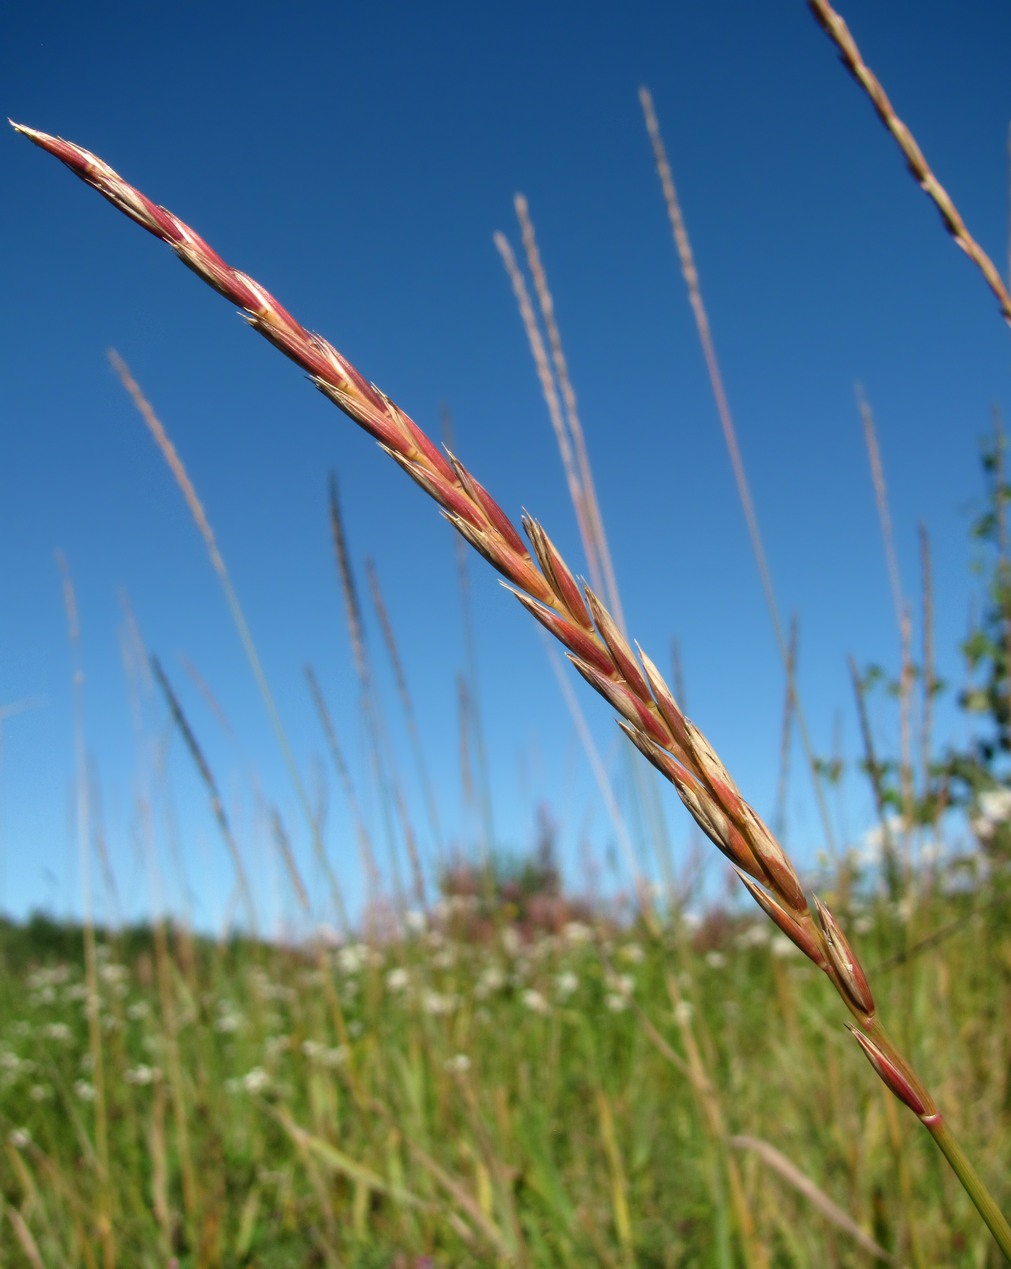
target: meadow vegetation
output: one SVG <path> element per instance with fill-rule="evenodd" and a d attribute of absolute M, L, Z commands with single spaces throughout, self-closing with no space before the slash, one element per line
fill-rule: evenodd
<path fill-rule="evenodd" d="M 527 856 L 471 855 L 441 862 L 434 904 L 371 895 L 361 921 L 290 941 L 197 935 L 183 920 L 126 928 L 75 927 L 38 916 L 22 926 L 0 922 L 0 1240 L 5 1264 L 20 1266 L 346 1266 L 350 1269 L 439 1269 L 444 1266 L 998 1265 L 1001 1252 L 969 1197 L 1000 1241 L 1011 1157 L 1011 772 L 1011 581 L 1001 427 L 984 452 L 988 507 L 973 529 L 986 554 L 982 616 L 964 647 L 968 684 L 957 699 L 975 726 L 959 750 L 932 745 L 931 708 L 943 689 L 928 654 L 915 665 L 907 638 L 894 676 L 874 666 L 853 675 L 865 746 L 862 764 L 881 818 L 875 860 L 843 851 L 817 880 L 818 904 L 649 661 L 628 644 L 572 415 L 574 502 L 597 592 L 579 586 L 539 524 L 523 519 L 530 550 L 480 483 L 329 346 L 182 224 L 81 148 L 24 128 L 229 298 L 433 497 L 462 537 L 507 577 L 517 598 L 566 648 L 580 673 L 622 716 L 623 731 L 673 785 L 700 828 L 730 860 L 758 907 L 700 895 L 684 868 L 652 888 L 640 876 L 624 898 L 566 892 L 549 823 Z M 961 222 L 922 175 L 929 170 L 841 27 L 833 35 L 953 233 L 1001 295 Z M 163 669 L 153 674 L 202 778 L 244 890 L 243 857 L 211 773 Z M 651 102 L 642 98 L 684 271 L 711 369 L 716 361 Z M 890 681 L 906 739 L 915 713 L 924 745 L 882 754 L 867 720 L 867 695 Z M 525 203 L 517 207 L 548 338 L 533 354 L 566 398 L 565 367 Z M 213 535 L 179 458 L 122 363 L 118 368 L 157 438 L 219 567 Z M 356 656 L 360 616 L 334 490 L 330 512 Z M 308 916 L 305 889 L 278 821 L 277 851 Z M 934 1098 L 971 1152 L 982 1183 L 961 1165 Z M 409 810 L 396 805 L 412 873 L 418 875 Z M 222 564 L 219 570 L 255 670 L 256 654 Z M 840 1023 L 840 1000 L 879 1082 Z M 930 628 L 929 555 L 925 550 L 923 624 Z M 788 715 L 800 708 L 785 656 Z M 812 763 L 822 783 L 840 775 L 834 763 Z M 831 32 L 832 9 L 811 4 Z M 903 1055 L 929 1077 L 929 1095 Z M 915 1127 L 909 1106 L 942 1148 Z"/>

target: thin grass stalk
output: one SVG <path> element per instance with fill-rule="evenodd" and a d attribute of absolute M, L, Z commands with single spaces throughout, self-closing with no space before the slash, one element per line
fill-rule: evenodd
<path fill-rule="evenodd" d="M 1007 271 L 1006 275 L 1007 285 L 1011 288 L 1011 124 L 1009 124 L 1006 146 L 1007 170 L 1007 215 L 1006 238 L 1006 251 L 1007 255 L 1006 264 Z"/>
<path fill-rule="evenodd" d="M 165 700 L 174 723 L 206 789 L 214 818 L 235 870 L 237 884 L 247 911 L 254 936 L 258 926 L 255 905 L 242 860 L 241 852 L 232 830 L 217 783 L 168 677 L 156 656 L 151 656 L 150 661 L 151 669 Z"/>
<path fill-rule="evenodd" d="M 162 884 L 156 851 L 148 764 L 146 760 L 141 763 L 138 805 L 143 840 L 147 842 L 147 867 L 156 918 L 152 924 L 156 981 L 169 1089 L 174 1123 L 185 1221 L 195 1222 L 198 1202 L 198 1189 L 190 1144 L 178 1039 L 178 1028 L 173 996 L 171 955 L 165 922 L 162 916 Z M 150 663 L 136 618 L 125 597 L 121 595 L 126 621 L 124 651 L 135 734 L 139 751 L 146 754 L 141 693 L 155 689 Z M 170 1248 L 170 1213 L 164 1209 L 156 1191 L 155 1207 Z M 152 1150 L 152 1163 L 157 1168 L 160 1157 Z M 157 1170 L 151 1183 L 158 1184 Z M 164 1137 L 159 1128 L 159 1140 Z"/>
<path fill-rule="evenodd" d="M 604 599 L 622 635 L 626 634 L 623 611 L 586 442 L 562 344 L 553 301 L 525 196 L 516 194 L 514 203 L 528 265 L 552 356 L 548 366 L 542 336 L 527 295 L 525 282 L 508 246 L 503 242 L 499 248 L 509 272 L 542 386 L 567 477 L 570 494 L 595 590 Z M 674 897 L 672 854 L 667 826 L 655 785 L 640 766 L 629 763 L 629 777 L 633 787 L 633 809 L 641 812 L 649 823 L 643 835 L 652 845 L 664 883 L 669 905 Z M 564 419 L 558 407 L 558 392 L 564 406 Z"/>
<path fill-rule="evenodd" d="M 650 91 L 641 86 L 639 95 L 679 259 L 698 333 L 753 552 L 781 663 L 786 671 L 788 648 L 771 575 L 729 404 L 722 378 L 692 250 Z M 828 851 L 834 857 L 836 853 L 835 836 L 801 699 L 796 697 L 796 718 Z"/>
<path fill-rule="evenodd" d="M 893 901 L 899 898 L 901 891 L 901 876 L 888 808 L 887 792 L 884 779 L 885 773 L 883 765 L 878 759 L 867 707 L 866 690 L 854 658 L 850 655 L 848 663 L 864 753 L 864 767 L 871 785 L 881 836 L 881 853 L 889 896 Z"/>
<path fill-rule="evenodd" d="M 388 610 L 384 600 L 375 563 L 370 556 L 365 561 L 366 578 L 372 601 L 380 626 L 393 674 L 416 764 L 437 857 L 437 865 L 441 868 L 444 855 L 444 844 L 436 799 L 415 714 L 413 702 Z"/>
<path fill-rule="evenodd" d="M 564 406 L 567 431 L 575 461 L 579 487 L 581 491 L 587 524 L 589 541 L 584 543 L 588 559 L 596 559 L 601 575 L 600 590 L 620 629 L 625 633 L 626 627 L 618 587 L 581 421 L 555 314 L 554 304 L 537 244 L 526 198 L 520 193 L 513 200 L 521 231 L 524 248 L 548 339 L 554 371 Z"/>
<path fill-rule="evenodd" d="M 767 1141 L 749 1136 L 742 1135 L 730 1138 L 730 1144 L 737 1149 L 754 1152 L 766 1166 L 783 1179 L 829 1222 L 839 1228 L 864 1250 L 889 1265 L 900 1266 L 899 1260 L 863 1231 L 848 1213 L 840 1207 L 795 1164 Z"/>
<path fill-rule="evenodd" d="M 912 656 L 912 623 L 908 606 L 903 612 L 900 633 L 899 721 L 900 725 L 899 769 L 900 795 L 904 844 L 904 858 L 905 882 L 910 882 L 912 868 L 911 843 L 915 822 L 915 800 L 913 762 L 912 717 L 916 673 Z"/>
<path fill-rule="evenodd" d="M 366 880 L 367 894 L 372 901 L 378 900 L 381 890 L 381 880 L 370 835 L 349 768 L 339 744 L 331 716 L 317 678 L 311 666 L 306 665 L 303 670 L 324 734 L 325 740 L 353 819 L 361 866 Z"/>
<path fill-rule="evenodd" d="M 190 658 L 184 653 L 180 653 L 177 660 L 226 736 L 234 742 L 236 738 L 234 729 L 222 705 L 206 680 L 200 673 Z"/>
<path fill-rule="evenodd" d="M 495 232 L 494 241 L 511 282 L 538 376 L 561 458 L 570 498 L 575 513 L 592 586 L 600 593 L 604 592 L 603 572 L 596 548 L 596 537 L 592 531 L 585 496 L 568 432 L 566 428 L 553 373 L 523 275 L 516 261 L 512 248 L 503 233 Z"/>
<path fill-rule="evenodd" d="M 932 559 L 929 538 L 925 524 L 918 524 L 918 535 L 921 577 L 921 714 L 920 745 L 921 787 L 931 806 L 931 823 L 936 827 L 943 812 L 942 798 L 934 799 L 932 784 L 932 760 L 934 701 L 938 686 L 934 640 L 934 608 Z"/>
<path fill-rule="evenodd" d="M 293 850 L 280 813 L 276 807 L 270 807 L 271 833 L 285 866 L 299 907 L 307 919 L 311 914 L 311 906 L 305 886 L 295 860 Z"/>
<path fill-rule="evenodd" d="M 403 891 L 395 845 L 395 836 L 385 793 L 389 792 L 408 854 L 415 900 L 423 909 L 425 905 L 425 885 L 416 838 L 397 768 L 395 753 L 385 726 L 379 695 L 375 687 L 366 641 L 363 617 L 349 552 L 335 475 L 331 473 L 328 490 L 330 522 L 344 603 L 372 759 L 388 840 L 393 883 L 398 902 L 402 903 Z"/>
<path fill-rule="evenodd" d="M 937 179 L 909 129 L 897 115 L 882 85 L 863 60 L 861 53 L 844 20 L 826 0 L 808 0 L 808 6 L 816 19 L 838 48 L 843 62 L 869 98 L 879 118 L 898 145 L 914 178 L 937 209 L 946 228 L 956 243 L 978 267 L 997 300 L 1005 321 L 1011 324 L 1011 296 L 992 260 L 971 235 L 950 196 Z"/>
<path fill-rule="evenodd" d="M 32 1269 L 45 1269 L 45 1265 L 37 1244 L 24 1218 L 18 1209 L 8 1202 L 5 1206 L 4 1213 L 11 1224 L 20 1247 L 27 1259 Z"/>
<path fill-rule="evenodd" d="M 775 835 L 781 838 L 785 836 L 790 767 L 789 763 L 792 738 L 792 728 L 796 707 L 796 677 L 798 634 L 798 623 L 795 615 L 791 618 L 786 671 L 786 683 L 781 731 L 779 774 L 773 823 Z"/>
<path fill-rule="evenodd" d="M 998 596 L 997 605 L 1000 613 L 1005 659 L 1005 671 L 1004 694 L 1006 700 L 1011 701 L 1011 600 L 1006 596 L 1011 596 L 1011 536 L 1008 529 L 1007 510 L 1009 491 L 1006 482 L 1005 458 L 1007 439 L 999 409 L 995 406 L 992 415 L 994 436 L 993 453 L 993 478 L 996 525 L 997 564 L 996 575 L 1002 593 Z"/>
<path fill-rule="evenodd" d="M 481 783 L 481 823 L 483 836 L 481 844 L 482 861 L 487 862 L 496 843 L 494 811 L 491 788 L 491 777 L 481 705 L 477 650 L 470 590 L 467 543 L 459 534 L 453 538 L 460 595 L 466 663 L 467 692 L 471 706 L 470 720 L 473 730 L 474 755 Z M 441 413 L 444 447 L 451 452 L 455 449 L 452 417 L 448 408 L 443 406 Z"/>
<path fill-rule="evenodd" d="M 900 573 L 889 507 L 887 490 L 874 416 L 860 384 L 856 388 L 856 399 L 864 434 L 881 533 L 891 594 L 900 640 L 899 712 L 900 734 L 900 762 L 899 771 L 901 802 L 905 840 L 907 845 L 905 862 L 907 871 L 910 863 L 908 844 L 914 817 L 914 801 L 911 728 L 914 675 L 911 645 L 911 622 Z"/>
<path fill-rule="evenodd" d="M 403 889 L 389 799 L 385 796 L 386 788 L 377 714 L 378 706 L 373 689 L 371 671 L 365 648 L 364 625 L 344 527 L 335 474 L 331 472 L 328 484 L 328 500 L 329 520 L 355 671 L 358 680 L 362 715 L 365 721 L 372 772 L 379 798 L 393 887 L 398 906 L 402 904 Z"/>
<path fill-rule="evenodd" d="M 880 525 L 888 578 L 897 625 L 901 628 L 906 607 L 896 551 L 888 501 L 887 491 L 874 417 L 861 385 L 856 386 L 856 399 L 864 434 L 876 507 Z"/>
<path fill-rule="evenodd" d="M 503 1151 L 496 1143 L 486 1122 L 482 1107 L 466 1075 L 462 1074 L 455 1077 L 477 1145 L 480 1159 L 493 1182 L 493 1191 L 502 1214 L 501 1226 L 510 1246 L 510 1261 L 524 1269 L 531 1269 L 531 1261 L 521 1221 L 516 1207 L 514 1174 L 502 1156 Z"/>
<path fill-rule="evenodd" d="M 624 862 L 635 889 L 641 911 L 648 924 L 653 920 L 654 912 L 647 881 L 639 866 L 630 834 L 605 763 L 595 742 L 580 703 L 572 687 L 571 677 L 563 673 L 563 668 L 549 642 L 549 661 L 588 761 L 598 790 L 614 830 Z M 658 927 L 652 931 L 659 935 Z"/>
<path fill-rule="evenodd" d="M 313 846 L 329 885 L 332 901 L 342 923 L 347 926 L 346 909 L 337 881 L 329 865 L 323 844 L 315 830 L 315 821 L 307 794 L 282 721 L 245 616 L 207 516 L 180 456 L 160 420 L 121 356 L 113 349 L 108 355 L 113 368 L 135 405 L 174 477 L 203 540 L 213 568 L 218 577 L 232 618 L 266 710 L 299 804 L 312 836 Z"/>
<path fill-rule="evenodd" d="M 90 756 L 87 762 L 87 776 L 89 788 L 88 802 L 91 810 L 93 848 L 100 864 L 103 884 L 108 899 L 111 904 L 111 915 L 107 919 L 107 925 L 120 926 L 122 917 L 117 886 L 108 850 L 101 792 L 101 784 L 95 762 Z"/>
<path fill-rule="evenodd" d="M 98 1166 L 98 1206 L 96 1221 L 105 1269 L 114 1269 L 116 1257 L 109 1165 L 107 1105 L 95 934 L 92 910 L 90 857 L 91 809 L 90 805 L 84 718 L 84 672 L 80 652 L 80 626 L 74 586 L 67 560 L 62 551 L 57 551 L 56 558 L 61 577 L 71 651 L 76 773 L 76 831 L 84 908 L 83 933 L 87 995 L 86 1015 L 88 1028 L 92 1083 L 95 1091 L 94 1108 L 95 1149 Z"/>
<path fill-rule="evenodd" d="M 635 654 L 590 586 L 581 588 L 541 525 L 526 515 L 522 520 L 533 555 L 499 505 L 457 458 L 443 455 L 420 428 L 319 335 L 310 334 L 258 283 L 227 265 L 192 229 L 132 187 L 96 156 L 61 139 L 15 124 L 30 140 L 54 155 L 149 232 L 167 242 L 193 271 L 245 312 L 250 325 L 309 373 L 312 382 L 362 428 L 436 501 L 451 524 L 501 573 L 518 602 L 562 643 L 579 674 L 622 716 L 618 725 L 642 754 L 673 784 L 683 803 L 720 851 L 730 859 L 743 885 L 770 918 L 825 975 L 855 1022 L 849 1029 L 882 1082 L 930 1131 L 977 1206 L 1002 1249 L 1011 1257 L 1011 1228 L 957 1146 L 931 1095 L 881 1024 L 871 989 L 854 950 L 827 906 L 812 895 L 810 903 L 791 860 L 740 791 L 702 733 L 685 717 L 653 662 L 640 647 Z"/>
<path fill-rule="evenodd" d="M 690 1084 L 709 1139 L 718 1154 L 719 1165 L 728 1185 L 744 1262 L 749 1268 L 766 1269 L 770 1262 L 767 1249 L 759 1239 L 754 1217 L 746 1193 L 738 1162 L 731 1149 L 723 1105 L 708 1073 L 709 1067 L 703 1055 L 692 1024 L 692 1008 L 685 1000 L 676 974 L 667 969 L 664 974 L 664 980 L 673 1015 L 684 1047 Z"/>

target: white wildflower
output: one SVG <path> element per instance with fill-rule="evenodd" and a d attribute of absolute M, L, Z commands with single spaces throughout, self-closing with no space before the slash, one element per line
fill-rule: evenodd
<path fill-rule="evenodd" d="M 408 969 L 402 966 L 398 966 L 388 971 L 386 975 L 386 985 L 388 990 L 395 993 L 401 993 L 409 987 L 410 983 L 410 974 Z"/>
<path fill-rule="evenodd" d="M 444 1064 L 444 1069 L 451 1074 L 463 1074 L 470 1070 L 471 1064 L 471 1059 L 465 1054 L 459 1053 L 446 1060 Z"/>
<path fill-rule="evenodd" d="M 484 968 L 475 986 L 475 994 L 478 999 L 484 999 L 498 991 L 506 984 L 507 978 L 503 968 L 493 961 Z"/>
<path fill-rule="evenodd" d="M 124 1078 L 127 1083 L 139 1086 L 146 1086 L 158 1081 L 161 1077 L 161 1071 L 156 1067 L 142 1063 L 125 1071 Z"/>
<path fill-rule="evenodd" d="M 452 1012 L 456 1004 L 456 999 L 454 995 L 444 994 L 428 989 L 422 995 L 422 1006 L 425 1012 L 433 1016 L 444 1016 Z"/>
<path fill-rule="evenodd" d="M 366 965 L 368 957 L 368 948 L 363 943 L 353 943 L 339 949 L 336 957 L 339 968 L 346 975 L 352 975 L 357 973 Z"/>
<path fill-rule="evenodd" d="M 561 1000 L 566 1000 L 578 989 L 579 983 L 579 978 L 573 971 L 564 971 L 557 975 L 555 982 L 556 988 L 556 993 Z"/>
<path fill-rule="evenodd" d="M 543 1015 L 549 1013 L 549 1006 L 547 1001 L 543 995 L 538 991 L 534 989 L 528 988 L 521 993 L 521 1000 L 524 1006 L 532 1012 Z"/>
<path fill-rule="evenodd" d="M 79 1079 L 75 1081 L 73 1088 L 76 1094 L 81 1100 L 91 1102 L 95 1100 L 96 1096 L 96 1091 L 93 1084 L 83 1079 Z"/>
<path fill-rule="evenodd" d="M 270 1083 L 270 1077 L 262 1067 L 256 1065 L 242 1077 L 242 1085 L 246 1092 L 255 1095 L 263 1091 Z"/>

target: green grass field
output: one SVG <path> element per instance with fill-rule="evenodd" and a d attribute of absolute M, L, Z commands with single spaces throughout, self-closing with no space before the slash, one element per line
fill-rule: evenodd
<path fill-rule="evenodd" d="M 992 1240 L 926 1134 L 884 1090 L 838 1023 L 836 1000 L 810 965 L 761 918 L 682 919 L 658 940 L 637 925 L 569 920 L 552 933 L 501 911 L 497 931 L 473 920 L 482 901 L 459 896 L 397 938 L 295 951 L 247 941 L 218 944 L 171 930 L 140 929 L 97 940 L 89 991 L 79 931 L 41 922 L 4 930 L 0 1009 L 0 1108 L 5 1264 L 178 1266 L 709 1265 L 872 1265 L 879 1259 L 857 1241 L 857 1229 L 904 1265 L 999 1264 Z M 999 1199 L 1007 1200 L 1011 1127 L 1011 926 L 1000 907 L 970 915 L 979 899 L 924 896 L 901 905 L 852 903 L 846 913 L 881 1000 L 942 1104 L 958 1108 L 958 1128 Z M 944 940 L 895 963 L 922 936 L 949 925 Z"/>

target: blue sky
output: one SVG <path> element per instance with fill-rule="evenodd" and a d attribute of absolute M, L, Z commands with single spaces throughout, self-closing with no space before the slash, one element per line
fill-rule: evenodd
<path fill-rule="evenodd" d="M 1008 334 L 982 281 L 952 244 L 805 4 L 367 4 L 55 5 L 8 6 L 0 30 L 4 113 L 83 144 L 189 223 L 337 347 L 436 437 L 443 405 L 453 412 L 457 452 L 511 514 L 536 513 L 578 571 L 583 561 L 546 412 L 492 232 L 518 239 L 511 198 L 527 195 L 555 300 L 631 633 L 666 668 L 672 637 L 680 641 L 689 709 L 760 812 L 773 811 L 784 685 L 643 127 L 636 90 L 651 87 L 679 189 L 781 607 L 800 621 L 800 688 L 818 752 L 859 752 L 845 657 L 897 665 L 898 642 L 853 385 L 862 383 L 876 417 L 906 591 L 918 593 L 916 522 L 932 535 L 940 668 L 956 680 L 972 594 L 968 519 L 979 498 L 979 440 L 1008 396 Z M 466 661 L 452 533 L 402 473 L 159 245 L 13 132 L 3 142 L 3 365 L 0 446 L 0 704 L 36 703 L 4 723 L 0 794 L 0 910 L 80 911 L 71 661 L 54 550 L 66 552 L 80 608 L 86 742 L 122 914 L 165 906 L 214 927 L 226 914 L 233 876 L 198 783 L 157 698 L 145 698 L 138 728 L 122 659 L 124 593 L 146 644 L 165 663 L 216 773 L 250 868 L 264 927 L 295 916 L 262 808 L 279 806 L 323 920 L 330 916 L 293 791 L 205 552 L 165 466 L 105 359 L 110 347 L 125 358 L 179 448 L 218 535 L 311 795 L 327 796 L 326 844 L 353 910 L 363 894 L 351 827 L 301 675 L 315 665 L 385 855 L 326 520 L 326 476 L 337 472 L 355 564 L 374 558 L 398 635 L 450 844 L 472 849 L 477 818 L 461 794 L 456 678 Z M 862 48 L 975 234 L 999 263 L 1006 258 L 1009 10 L 979 3 L 877 4 L 855 0 L 842 11 Z M 603 860 L 614 836 L 538 633 L 475 557 L 470 575 L 496 830 L 502 846 L 530 845 L 540 803 L 550 806 L 569 878 L 579 886 L 582 851 Z M 803 863 L 814 862 L 822 837 L 796 748 L 786 844 Z M 609 709 L 573 682 L 620 792 L 629 787 Z M 836 806 L 840 841 L 855 840 L 872 821 L 869 793 L 857 783 Z M 372 613 L 368 633 L 391 730 L 403 730 Z M 670 791 L 664 792 L 676 859 L 686 858 L 690 825 Z M 396 752 L 425 851 L 424 811 L 406 745 Z M 231 723 L 229 737 L 183 667 L 196 666 Z M 880 744 L 894 753 L 897 724 L 882 708 Z M 95 877 L 98 910 L 118 910 Z M 942 739 L 964 725 L 949 712 Z M 153 767 L 168 744 L 167 774 Z"/>

